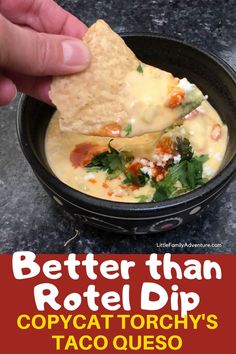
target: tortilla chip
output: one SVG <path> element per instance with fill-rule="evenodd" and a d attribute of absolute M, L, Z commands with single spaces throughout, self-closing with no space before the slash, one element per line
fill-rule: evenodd
<path fill-rule="evenodd" d="M 77 131 L 86 134 L 98 131 L 103 126 L 126 117 L 127 113 L 124 110 L 122 99 L 119 95 L 119 90 L 124 78 L 128 72 L 139 65 L 138 60 L 119 35 L 112 31 L 108 25 L 102 20 L 98 20 L 86 33 L 84 39 L 85 44 L 89 47 L 91 54 L 92 61 L 88 69 L 82 73 L 61 77 L 55 77 L 53 83 L 50 94 L 50 97 L 61 113 L 60 126 L 62 130 Z"/>

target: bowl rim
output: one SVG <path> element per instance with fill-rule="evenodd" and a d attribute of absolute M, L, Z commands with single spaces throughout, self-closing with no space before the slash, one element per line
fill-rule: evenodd
<path fill-rule="evenodd" d="M 60 198 L 78 207 L 83 209 L 81 202 L 95 208 L 100 207 L 104 208 L 109 214 L 113 211 L 122 212 L 127 212 L 135 214 L 142 212 L 146 213 L 154 211 L 164 211 L 171 208 L 195 202 L 201 197 L 210 193 L 220 186 L 217 191 L 218 192 L 225 187 L 236 172 L 236 153 L 229 163 L 214 177 L 208 182 L 202 186 L 192 191 L 180 196 L 160 202 L 134 203 L 126 202 L 110 201 L 92 196 L 79 191 L 67 185 L 57 177 L 46 169 L 33 151 L 26 133 L 22 126 L 23 108 L 30 96 L 22 94 L 18 105 L 16 123 L 17 136 L 22 150 L 26 158 L 36 174 L 42 182 Z M 181 45 L 197 52 L 218 64 L 228 75 L 232 79 L 236 87 L 236 73 L 229 64 L 215 54 L 179 39 L 172 36 L 167 36 L 152 32 L 146 32 L 142 33 L 120 33 L 123 38 L 132 37 L 151 37 L 177 43 Z M 202 203 L 195 203 L 192 208 Z M 71 202 L 70 199 L 77 202 L 77 204 Z"/>

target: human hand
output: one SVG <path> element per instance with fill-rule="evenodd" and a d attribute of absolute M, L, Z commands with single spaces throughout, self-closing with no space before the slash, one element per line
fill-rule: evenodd
<path fill-rule="evenodd" d="M 51 103 L 48 94 L 50 87 L 52 76 L 57 75 L 71 74 L 85 69 L 89 63 L 89 52 L 87 48 L 81 40 L 87 29 L 85 25 L 75 17 L 64 10 L 52 0 L 0 0 L 0 105 L 8 104 L 15 96 L 18 90 L 48 103 Z"/>

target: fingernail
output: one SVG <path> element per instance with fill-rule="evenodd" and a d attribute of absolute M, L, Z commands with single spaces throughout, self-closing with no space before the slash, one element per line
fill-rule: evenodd
<path fill-rule="evenodd" d="M 64 57 L 64 62 L 67 66 L 74 67 L 78 69 L 81 69 L 86 68 L 90 60 L 90 54 L 88 49 L 82 41 L 78 40 L 67 40 L 63 42 L 62 41 L 62 45 Z"/>
<path fill-rule="evenodd" d="M 12 101 L 16 99 L 18 92 L 16 86 L 15 88 L 15 92 L 13 96 Z"/>

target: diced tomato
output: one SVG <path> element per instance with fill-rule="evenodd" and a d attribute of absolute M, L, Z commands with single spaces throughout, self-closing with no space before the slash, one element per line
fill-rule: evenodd
<path fill-rule="evenodd" d="M 112 196 L 113 194 L 112 190 L 111 192 L 110 190 L 107 194 L 108 196 Z"/>
<path fill-rule="evenodd" d="M 178 87 L 175 87 L 171 93 L 169 94 L 167 102 L 167 107 L 172 108 L 174 108 L 178 106 L 182 103 L 185 96 L 185 92 L 182 88 Z"/>
<path fill-rule="evenodd" d="M 165 172 L 165 168 L 161 166 L 156 166 L 152 169 L 153 177 L 157 177 L 159 175 L 163 175 Z"/>
<path fill-rule="evenodd" d="M 137 176 L 139 172 L 141 167 L 142 167 L 142 164 L 139 162 L 135 162 L 131 164 L 128 167 L 128 172 L 130 172 L 133 176 Z"/>
<path fill-rule="evenodd" d="M 97 180 L 93 178 L 92 178 L 88 180 L 89 182 L 94 184 L 97 183 Z"/>
<path fill-rule="evenodd" d="M 107 182 L 108 181 L 105 181 L 102 186 L 106 189 L 110 187 L 109 186 Z"/>
<path fill-rule="evenodd" d="M 132 183 L 132 185 L 128 187 L 132 190 L 135 190 L 139 188 L 138 186 L 137 188 L 137 177 L 140 172 L 140 169 L 144 166 L 139 162 L 134 162 L 128 166 L 127 171 L 131 174 L 132 178 L 131 177 Z"/>
<path fill-rule="evenodd" d="M 153 177 L 157 180 L 155 181 L 160 181 L 164 179 L 166 174 L 166 169 L 160 166 L 155 166 L 152 171 L 153 175 Z"/>
<path fill-rule="evenodd" d="M 162 155 L 167 154 L 173 154 L 174 148 L 173 146 L 173 142 L 171 138 L 169 137 L 165 137 L 156 145 L 157 153 Z"/>
<path fill-rule="evenodd" d="M 91 161 L 94 156 L 101 153 L 105 151 L 107 151 L 107 147 L 92 143 L 82 143 L 77 145 L 76 145 L 74 149 L 71 153 L 70 156 L 70 160 L 74 168 L 81 167 L 85 166 L 86 165 Z"/>
<path fill-rule="evenodd" d="M 211 131 L 211 137 L 214 141 L 218 141 L 220 139 L 222 131 L 221 132 L 221 128 L 220 124 L 214 124 Z"/>
<path fill-rule="evenodd" d="M 105 126 L 99 131 L 99 135 L 103 136 L 114 137 L 120 137 L 121 135 L 122 128 L 121 127 L 118 123 L 112 123 Z"/>
<path fill-rule="evenodd" d="M 116 197 L 122 198 L 124 196 L 121 194 L 116 193 L 115 196 Z"/>
<path fill-rule="evenodd" d="M 157 182 L 161 181 L 165 178 L 165 174 L 163 173 L 164 174 L 159 174 L 156 176 L 156 180 Z"/>
<path fill-rule="evenodd" d="M 132 185 L 129 187 L 131 191 L 134 191 L 139 189 L 140 187 L 136 185 Z"/>

